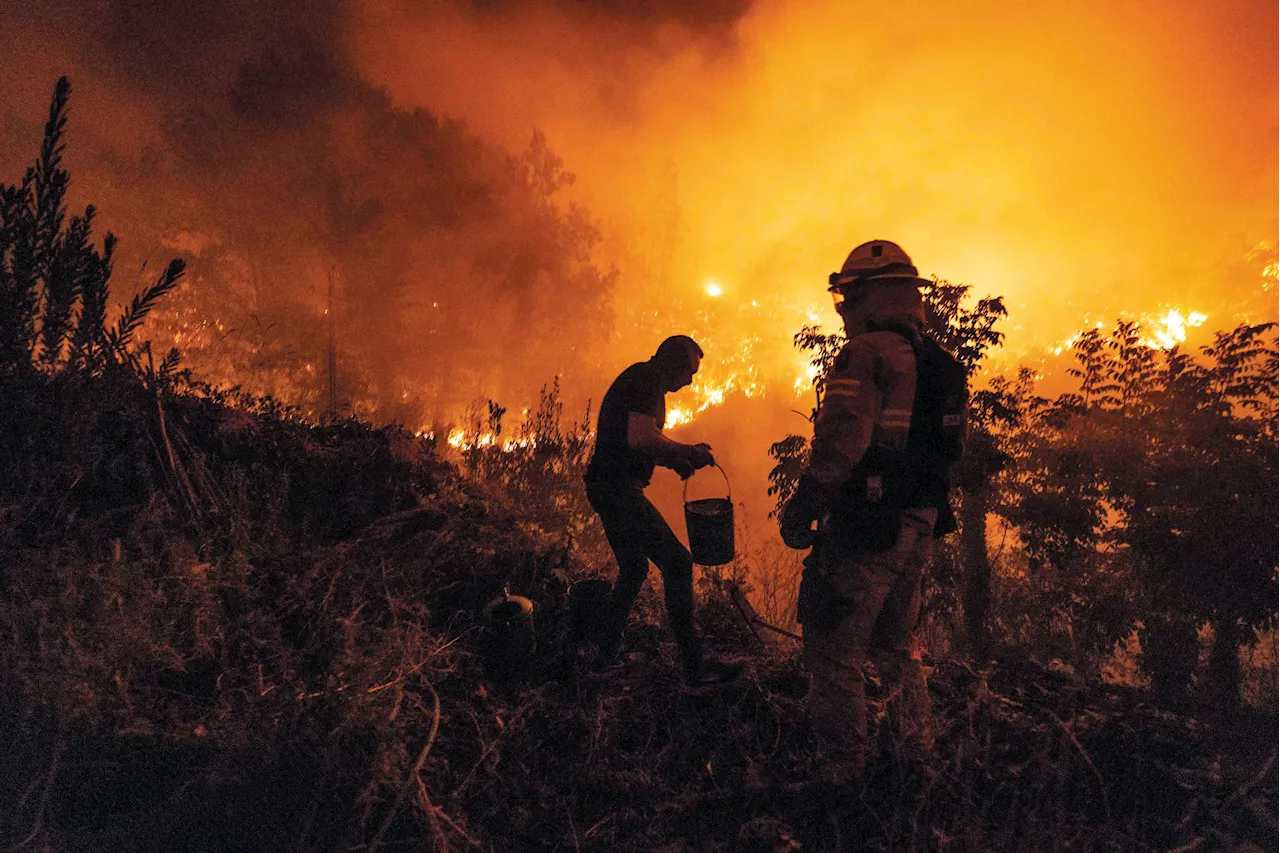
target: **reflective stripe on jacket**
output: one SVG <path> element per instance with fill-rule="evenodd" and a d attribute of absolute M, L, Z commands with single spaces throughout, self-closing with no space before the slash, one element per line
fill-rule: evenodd
<path fill-rule="evenodd" d="M 824 397 L 818 413 L 808 466 L 805 473 L 833 492 L 846 482 L 869 448 L 875 445 L 898 451 L 906 450 L 916 389 L 916 357 L 911 345 L 896 331 L 874 331 L 850 339 L 837 357 L 827 381 Z"/>

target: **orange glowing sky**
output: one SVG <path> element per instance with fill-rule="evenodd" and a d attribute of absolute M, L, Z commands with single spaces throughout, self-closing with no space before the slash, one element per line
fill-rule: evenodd
<path fill-rule="evenodd" d="M 806 320 L 836 327 L 824 283 L 853 245 L 874 238 L 897 240 L 923 271 L 1007 299 L 1005 365 L 1046 357 L 1084 327 L 1130 317 L 1206 315 L 1198 334 L 1277 316 L 1277 9 L 1274 0 L 1048 4 L 908 2 L 875 5 L 824 0 L 648 0 L 627 4 L 605 0 L 303 0 L 209 0 L 195 8 L 163 0 L 50 0 L 9 9 L 0 45 L 11 71 L 0 94 L 0 167 L 14 179 L 38 142 L 42 105 L 56 76 L 69 73 L 74 85 L 69 151 L 75 205 L 92 201 L 123 239 L 122 299 L 138 266 L 174 252 L 205 265 L 191 274 L 195 314 L 217 318 L 225 304 L 248 303 L 279 345 L 314 363 L 331 254 L 342 256 L 349 302 L 366 313 L 339 326 L 339 347 L 377 374 L 381 395 L 397 400 L 432 382 L 523 407 L 554 372 L 583 368 L 564 382 L 569 407 L 600 396 L 607 378 L 672 332 L 694 332 L 708 349 L 707 380 L 786 392 L 785 412 L 804 362 L 790 338 Z M 488 268 L 456 271 L 451 261 L 488 262 L 486 239 L 509 248 L 526 235 L 486 232 L 484 216 L 430 218 L 495 175 L 499 150 L 524 151 L 537 129 L 578 179 L 568 191 L 600 224 L 596 310 L 613 313 L 612 347 L 581 346 L 568 366 L 522 346 L 500 256 Z M 357 221 L 370 210 L 362 244 L 336 250 L 332 228 L 335 201 Z M 472 349 L 424 351 L 424 340 L 471 336 Z M 484 371 L 449 372 L 479 362 L 475 343 L 487 332 Z M 408 403 L 390 417 L 437 417 Z M 590 311 L 562 310 L 568 332 Z"/>
<path fill-rule="evenodd" d="M 708 279 L 721 284 L 725 298 L 825 303 L 824 281 L 853 244 L 875 237 L 900 241 L 923 271 L 1008 299 L 1008 353 L 1015 357 L 1067 338 L 1084 324 L 1176 308 L 1208 314 L 1210 328 L 1276 316 L 1276 298 L 1245 254 L 1277 232 L 1277 10 L 1274 2 L 986 3 L 759 2 L 716 39 L 699 39 L 677 25 L 657 28 L 643 42 L 579 16 L 516 4 L 500 17 L 465 14 L 447 4 L 426 14 L 383 0 L 361 6 L 350 26 L 350 48 L 364 74 L 386 86 L 397 102 L 460 115 L 480 130 L 516 148 L 538 127 L 578 175 L 577 196 L 603 219 L 624 286 L 656 306 L 701 294 Z M 650 262 L 663 237 L 664 191 L 679 204 L 680 225 L 665 275 Z"/>
<path fill-rule="evenodd" d="M 922 272 L 1007 298 L 1006 345 L 996 364 L 1048 360 L 1081 328 L 1127 316 L 1208 315 L 1195 334 L 1276 317 L 1276 293 L 1263 274 L 1277 235 L 1277 10 L 1274 2 L 984 3 L 907 2 L 890 4 L 762 0 L 712 36 L 674 22 L 648 29 L 646 39 L 568 7 L 511 2 L 501 15 L 476 16 L 471 6 L 445 4 L 426 14 L 389 0 L 364 3 L 348 29 L 354 62 L 400 103 L 462 116 L 483 133 L 516 149 L 539 127 L 578 177 L 574 192 L 601 219 L 610 238 L 602 249 L 620 269 L 619 326 L 679 306 L 666 331 L 678 331 L 691 313 L 707 330 L 706 383 L 720 386 L 745 365 L 719 366 L 748 340 L 765 396 L 704 409 L 674 435 L 713 443 L 757 516 L 766 512 L 767 444 L 789 431 L 805 433 L 810 395 L 789 393 L 804 360 L 790 349 L 790 337 L 806 319 L 837 327 L 825 293 L 826 278 L 853 245 L 871 238 L 893 239 L 909 250 Z M 659 475 L 654 498 L 678 523 L 679 485 Z M 620 366 L 645 355 L 625 336 L 610 360 Z M 700 405 L 696 387 L 671 401 L 686 412 Z"/>
<path fill-rule="evenodd" d="M 693 333 L 708 351 L 698 385 L 670 402 L 694 416 L 675 436 L 712 443 L 742 496 L 764 513 L 769 444 L 789 431 L 806 433 L 811 393 L 792 384 L 806 369 L 790 338 L 806 321 L 836 328 L 824 282 L 854 244 L 875 238 L 899 241 L 925 273 L 1007 299 L 1006 343 L 994 369 L 1052 358 L 1081 328 L 1126 317 L 1205 316 L 1189 337 L 1276 317 L 1278 8 L 1274 0 L 1085 2 L 838 2 L 834 0 L 437 0 L 210 0 L 194 6 L 163 0 L 0 0 L 0 54 L 7 58 L 0 98 L 0 167 L 9 182 L 31 161 L 52 80 L 67 73 L 74 83 L 68 156 L 74 205 L 99 204 L 99 225 L 122 234 L 119 299 L 171 251 L 194 261 L 187 315 L 217 325 L 204 364 L 238 341 L 249 366 L 212 379 L 239 383 L 265 372 L 287 383 L 258 393 L 319 393 L 327 270 L 344 265 L 338 350 L 378 383 L 370 416 L 455 425 L 465 396 L 494 397 L 514 411 L 536 403 L 538 387 L 560 372 L 567 413 L 602 395 L 609 379 L 671 332 Z M 586 207 L 604 235 L 584 279 L 594 290 L 569 304 L 538 278 L 513 291 L 492 245 L 517 255 L 529 233 L 463 204 L 492 197 L 502 151 L 523 152 L 537 129 L 577 178 L 569 198 Z M 654 487 L 663 508 L 679 507 L 679 484 L 660 477 Z M 612 313 L 613 325 L 584 343 L 580 323 Z M 522 300 L 543 306 L 541 332 L 530 335 Z M 361 243 L 334 246 L 335 221 L 357 229 Z"/>

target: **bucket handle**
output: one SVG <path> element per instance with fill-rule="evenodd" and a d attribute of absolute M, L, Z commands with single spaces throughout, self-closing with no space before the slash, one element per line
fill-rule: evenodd
<path fill-rule="evenodd" d="M 730 484 L 727 475 L 722 467 L 717 463 L 713 463 L 713 467 L 720 471 L 725 481 L 729 501 L 732 503 L 732 497 Z M 693 475 L 684 480 L 683 495 L 683 503 L 688 504 L 687 495 L 688 485 Z"/>

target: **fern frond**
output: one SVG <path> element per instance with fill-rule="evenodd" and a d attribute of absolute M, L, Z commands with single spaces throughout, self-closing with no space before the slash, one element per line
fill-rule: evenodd
<path fill-rule="evenodd" d="M 109 279 L 112 271 L 114 251 L 117 243 L 115 235 L 109 232 L 105 235 L 102 255 L 91 252 L 90 263 L 81 287 L 80 298 L 80 312 L 69 358 L 72 363 L 82 363 L 92 368 L 100 366 L 99 354 L 104 341 L 106 322 L 106 308 L 109 290 Z"/>
<path fill-rule="evenodd" d="M 131 342 L 134 334 L 156 303 L 177 286 L 185 271 L 185 262 L 179 259 L 173 259 L 155 283 L 134 297 L 130 305 L 119 319 L 112 340 L 112 348 L 120 355 Z"/>
<path fill-rule="evenodd" d="M 58 236 L 61 231 L 65 214 L 63 202 L 69 181 L 68 173 L 62 167 L 62 156 L 65 146 L 62 136 L 67 124 L 67 105 L 71 86 L 65 76 L 57 80 L 48 118 L 45 127 L 40 156 L 29 177 L 31 211 L 34 228 L 32 247 L 33 270 L 38 278 L 46 278 L 57 251 Z"/>
<path fill-rule="evenodd" d="M 41 342 L 40 360 L 48 367 L 55 366 L 62 356 L 65 343 L 71 332 L 71 312 L 92 270 L 94 255 L 89 245 L 89 236 L 95 211 L 90 205 L 83 216 L 73 218 L 65 234 L 58 238 L 56 251 L 45 282 L 40 334 Z"/>
<path fill-rule="evenodd" d="M 157 375 L 163 379 L 167 379 L 173 376 L 179 366 L 181 359 L 181 352 L 175 347 L 171 347 L 158 368 Z"/>

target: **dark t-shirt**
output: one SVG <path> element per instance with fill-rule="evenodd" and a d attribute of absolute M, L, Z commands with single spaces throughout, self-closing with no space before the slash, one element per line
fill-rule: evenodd
<path fill-rule="evenodd" d="M 641 362 L 630 366 L 618 376 L 604 396 L 600 407 L 595 448 L 587 470 L 587 478 L 593 480 L 622 480 L 647 485 L 655 467 L 652 457 L 648 453 L 630 448 L 627 442 L 628 413 L 634 412 L 653 417 L 659 429 L 663 427 L 666 415 L 664 391 L 658 367 L 650 362 Z"/>

